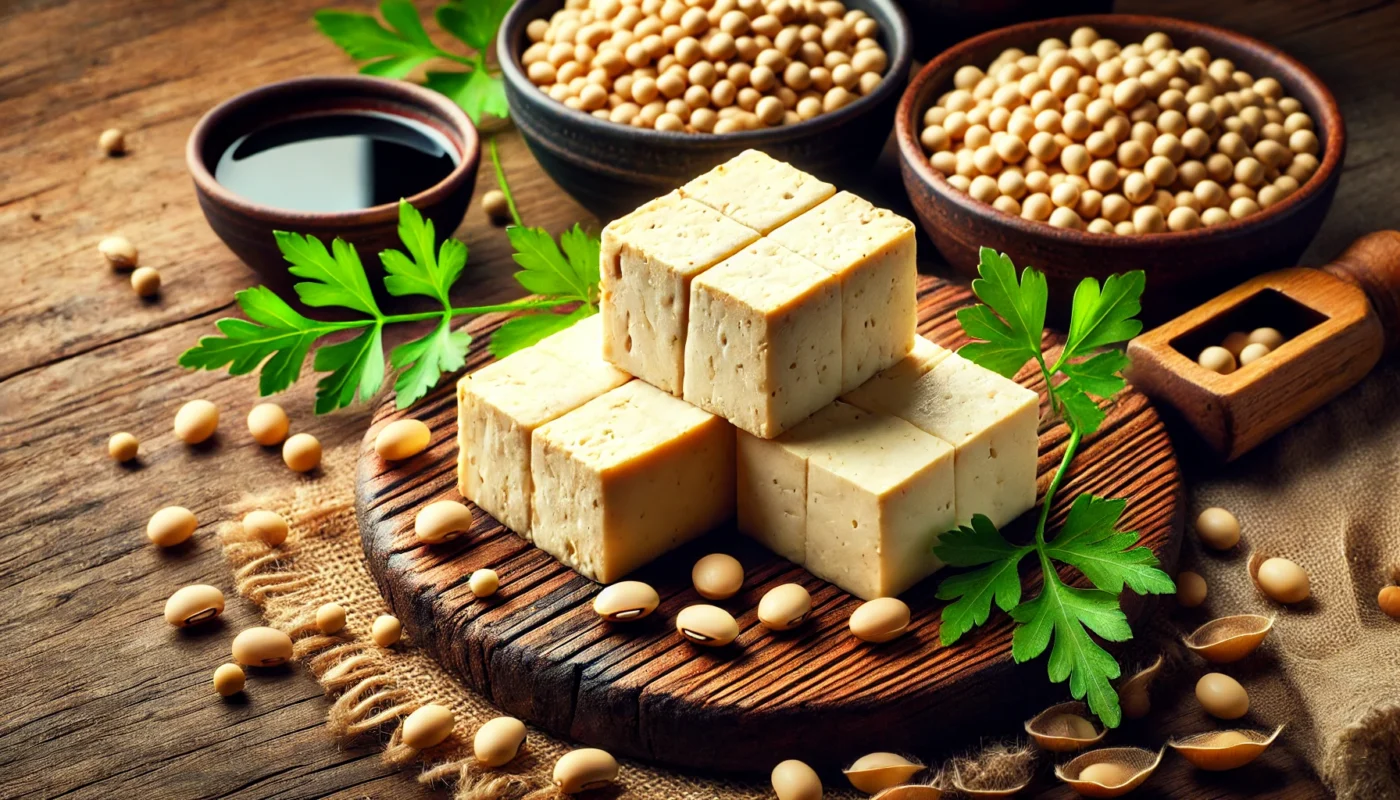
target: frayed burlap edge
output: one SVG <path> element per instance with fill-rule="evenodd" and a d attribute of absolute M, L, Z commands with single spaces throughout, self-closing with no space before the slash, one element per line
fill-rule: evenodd
<path fill-rule="evenodd" d="M 294 640 L 293 659 L 308 669 L 333 700 L 327 715 L 327 728 L 338 740 L 350 740 L 372 733 L 388 734 L 383 753 L 384 763 L 403 768 L 422 758 L 425 767 L 417 779 L 421 783 L 453 786 L 453 800 L 540 800 L 557 794 L 554 788 L 517 775 L 483 770 L 470 754 L 470 747 L 454 738 L 425 754 L 402 743 L 402 721 L 420 705 L 407 690 L 396 685 L 389 662 L 396 652 L 359 639 L 350 627 L 336 635 L 321 634 L 314 621 L 317 609 L 327 600 L 325 594 L 317 590 L 315 576 L 301 569 L 297 561 L 303 530 L 332 525 L 353 513 L 353 498 L 326 497 L 315 483 L 306 483 L 289 493 L 284 488 L 261 496 L 247 496 L 232 505 L 218 532 L 223 552 L 232 569 L 235 590 L 262 610 L 267 624 L 287 633 Z M 287 541 L 275 548 L 245 534 L 238 519 L 256 507 L 274 510 L 295 521 Z M 349 469 L 350 460 L 342 455 L 332 470 Z M 387 613 L 387 608 L 377 608 L 372 614 Z M 345 535 L 345 531 L 332 531 L 330 535 Z M 366 610 L 359 616 L 373 618 Z"/>
<path fill-rule="evenodd" d="M 1339 797 L 1352 798 L 1377 798 L 1390 796 L 1400 784 L 1400 703 L 1372 708 L 1363 717 L 1344 729 L 1324 760 L 1324 773 L 1330 778 Z"/>

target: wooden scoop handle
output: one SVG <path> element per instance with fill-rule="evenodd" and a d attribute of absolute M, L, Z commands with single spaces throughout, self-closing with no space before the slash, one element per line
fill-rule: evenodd
<path fill-rule="evenodd" d="M 1382 230 L 1365 235 L 1355 240 L 1342 254 L 1321 269 L 1360 288 L 1366 295 L 1377 315 L 1384 331 L 1386 352 L 1393 353 L 1400 349 L 1400 230 Z"/>

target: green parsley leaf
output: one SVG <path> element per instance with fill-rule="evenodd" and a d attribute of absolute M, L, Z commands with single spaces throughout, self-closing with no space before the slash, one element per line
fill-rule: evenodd
<path fill-rule="evenodd" d="M 382 386 L 385 370 L 382 337 L 383 322 L 377 321 L 351 340 L 318 348 L 314 361 L 314 368 L 318 371 L 331 373 L 317 383 L 315 413 L 322 414 L 353 404 L 357 393 L 362 400 L 367 400 L 376 394 Z"/>
<path fill-rule="evenodd" d="M 1130 359 L 1120 350 L 1105 350 L 1086 360 L 1075 362 L 1067 362 L 1060 365 L 1059 372 L 1065 375 L 1074 390 L 1102 398 L 1110 398 L 1126 386 L 1126 382 L 1121 376 L 1121 372 L 1130 364 Z"/>
<path fill-rule="evenodd" d="M 493 76 L 481 68 L 468 71 L 447 72 L 431 71 L 426 73 L 425 86 L 446 96 L 464 110 L 474 123 L 480 124 L 483 116 L 488 115 L 503 119 L 509 116 L 509 108 L 504 89 L 504 79 L 499 76 Z"/>
<path fill-rule="evenodd" d="M 991 248 L 984 247 L 980 249 L 979 278 L 972 282 L 973 293 L 985 304 L 959 310 L 957 317 L 968 335 L 981 340 L 965 346 L 958 352 L 975 363 L 1010 378 L 1028 361 L 1041 358 L 1041 342 L 1048 300 L 1048 286 L 1044 274 L 1029 267 L 1024 270 L 1018 283 L 1014 265 L 1006 254 L 999 254 Z"/>
<path fill-rule="evenodd" d="M 493 43 L 498 29 L 514 0 L 455 0 L 436 9 L 435 16 L 440 26 L 455 37 L 479 52 L 485 53 Z"/>
<path fill-rule="evenodd" d="M 489 345 L 490 352 L 497 358 L 503 358 L 515 352 L 535 344 L 552 334 L 568 328 L 580 320 L 595 313 L 595 309 L 585 305 L 567 314 L 562 314 L 546 312 L 517 316 L 504 323 L 493 335 Z"/>
<path fill-rule="evenodd" d="M 1061 363 L 1093 349 L 1128 340 L 1142 331 L 1142 322 L 1134 318 L 1141 312 L 1141 296 L 1145 287 L 1145 272 L 1138 270 L 1122 274 L 1110 275 L 1105 281 L 1101 290 L 1098 281 L 1092 278 L 1084 278 L 1077 287 L 1074 295 L 1067 341 L 1060 358 Z"/>
<path fill-rule="evenodd" d="M 598 261 L 599 245 L 586 243 L 589 237 L 577 223 L 573 229 L 562 234 L 561 239 L 565 244 L 565 253 L 544 229 L 518 226 L 507 227 L 507 235 L 515 250 L 513 258 L 521 268 L 514 277 L 529 292 L 552 297 L 567 298 L 589 303 L 594 300 L 598 276 Z"/>
<path fill-rule="evenodd" d="M 1045 551 L 1049 557 L 1077 568 L 1096 586 L 1114 594 L 1121 593 L 1125 585 L 1139 594 L 1163 594 L 1175 592 L 1175 585 L 1166 573 L 1157 568 L 1160 562 L 1148 547 L 1133 547 L 1139 538 L 1136 532 L 1118 532 L 1115 527 L 1126 506 L 1126 501 L 1121 499 L 1104 499 L 1085 494 L 1076 498 L 1061 530 Z"/>
<path fill-rule="evenodd" d="M 382 250 L 380 257 L 387 274 L 384 280 L 386 289 L 394 296 L 421 295 L 435 298 L 450 307 L 449 290 L 459 277 L 467 261 L 467 247 L 459 240 L 448 238 L 443 242 L 437 256 L 434 255 L 435 233 L 433 222 L 425 219 L 411 204 L 401 200 L 398 233 L 409 256 L 397 250 Z"/>
<path fill-rule="evenodd" d="M 971 526 L 964 526 L 944 534 L 934 549 L 935 554 L 948 565 L 957 567 L 986 565 L 979 569 L 947 578 L 940 585 L 937 592 L 938 599 L 955 600 L 942 610 L 940 637 L 944 646 L 953 644 L 974 627 L 986 623 L 993 600 L 1003 611 L 1010 611 L 1020 602 L 1021 584 L 1018 568 L 1021 559 L 1033 550 L 1032 546 L 1015 546 L 1006 541 L 988 517 L 978 514 L 973 517 Z"/>
<path fill-rule="evenodd" d="M 233 375 L 247 374 L 262 365 L 258 390 L 264 396 L 285 390 L 297 379 L 311 346 L 318 337 L 338 329 L 336 325 L 316 322 L 299 314 L 267 287 L 259 286 L 234 294 L 238 304 L 251 321 L 226 317 L 215 322 L 223 336 L 202 336 L 196 346 L 181 354 L 178 363 L 185 368 L 213 370 L 228 365 L 228 372 Z"/>
<path fill-rule="evenodd" d="M 381 13 L 392 28 L 383 26 L 372 15 L 326 9 L 316 12 L 314 19 L 317 27 L 354 60 L 370 60 L 360 68 L 361 73 L 390 78 L 403 78 L 419 66 L 441 55 L 441 51 L 426 34 L 414 5 L 408 0 L 382 0 L 380 7 Z"/>
<path fill-rule="evenodd" d="M 1049 679 L 1057 683 L 1069 680 L 1071 695 L 1076 699 L 1086 699 L 1090 709 L 1107 727 L 1115 727 L 1122 721 L 1118 697 L 1110 681 L 1120 676 L 1121 671 L 1115 659 L 1088 635 L 1089 630 L 1109 641 L 1125 641 L 1131 638 L 1131 630 L 1114 594 L 1098 590 L 1083 590 L 1064 585 L 1054 570 L 1047 569 L 1041 594 L 1012 610 L 1011 615 L 1019 624 L 1013 633 L 1012 654 L 1016 663 L 1024 663 L 1043 653 L 1053 638 L 1054 644 L 1048 664 Z"/>
<path fill-rule="evenodd" d="M 433 331 L 425 336 L 395 347 L 390 354 L 390 365 L 401 371 L 395 385 L 397 408 L 407 408 L 427 394 L 439 381 L 443 373 L 450 373 L 462 368 L 472 336 L 464 330 L 453 332 L 450 328 L 451 317 L 445 314 Z"/>
<path fill-rule="evenodd" d="M 1093 399 L 1086 394 L 1072 381 L 1066 381 L 1054 388 L 1053 393 L 1058 400 L 1069 425 L 1085 437 L 1096 433 L 1107 416 Z"/>
<path fill-rule="evenodd" d="M 340 306 L 379 318 L 383 316 L 376 303 L 364 269 L 355 248 L 337 237 L 332 244 L 333 255 L 317 237 L 275 230 L 274 236 L 285 259 L 290 263 L 289 272 L 294 276 L 309 279 L 293 286 L 303 304 L 314 307 Z"/>

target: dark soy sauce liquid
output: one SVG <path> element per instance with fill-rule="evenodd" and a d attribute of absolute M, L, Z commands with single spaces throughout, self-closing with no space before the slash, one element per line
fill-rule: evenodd
<path fill-rule="evenodd" d="M 439 131 L 409 118 L 374 112 L 341 112 L 279 122 L 239 138 L 223 152 L 214 170 L 214 177 L 222 186 L 252 201 L 277 208 L 311 212 L 353 211 L 398 201 L 428 189 L 447 177 L 457 166 L 456 150 Z"/>

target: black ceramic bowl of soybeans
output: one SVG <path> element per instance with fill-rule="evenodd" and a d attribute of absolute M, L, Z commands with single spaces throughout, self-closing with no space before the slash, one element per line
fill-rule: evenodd
<path fill-rule="evenodd" d="M 954 46 L 929 63 L 912 79 L 897 111 L 896 132 L 903 180 L 920 223 L 944 257 L 959 272 L 975 278 L 980 245 L 1008 253 L 1017 265 L 1033 265 L 1048 274 L 1053 309 L 1066 314 L 1075 287 L 1081 279 L 1140 269 L 1148 274 L 1143 313 L 1150 320 L 1162 320 L 1256 274 L 1296 264 L 1323 222 L 1341 176 L 1347 139 L 1341 115 L 1331 93 L 1316 75 L 1282 51 L 1263 42 L 1221 28 L 1170 18 L 1124 15 L 1070 17 L 1022 24 L 986 33 Z M 1070 43 L 1073 31 L 1086 26 L 1121 44 L 1141 42 L 1152 32 L 1166 32 L 1175 50 L 1204 47 L 1212 59 L 1226 58 L 1258 80 L 1270 76 L 1280 84 L 1285 98 L 1295 98 L 1311 120 L 1318 148 L 1311 173 L 1284 197 L 1244 216 L 1207 227 L 1121 235 L 1052 225 L 1000 210 L 953 185 L 946 174 L 932 167 L 930 153 L 921 142 L 926 112 L 954 87 L 954 72 L 967 65 L 985 69 L 1008 47 L 1035 54 L 1040 43 L 1051 37 Z M 1204 155 L 1187 157 L 1207 160 L 1218 152 L 1219 139 L 1211 137 Z M 1126 178 L 1101 194 L 1127 191 Z M 1184 186 L 1164 185 L 1156 188 L 1173 194 Z M 1116 160 L 1119 150 L 1110 155 L 1090 158 Z"/>
<path fill-rule="evenodd" d="M 187 143 L 186 158 L 203 214 L 217 235 L 269 285 L 290 299 L 292 278 L 272 232 L 286 231 L 319 237 L 329 247 L 337 236 L 354 245 L 377 291 L 381 287 L 379 251 L 402 247 L 397 233 L 400 198 L 406 199 L 434 224 L 438 239 L 447 238 L 459 225 L 471 200 L 480 154 L 478 133 L 463 111 L 441 95 L 406 82 L 364 76 L 304 77 L 266 85 L 239 95 L 212 109 L 197 123 Z"/>
<path fill-rule="evenodd" d="M 893 127 L 893 115 L 911 64 L 911 35 L 907 19 L 894 0 L 845 0 L 846 8 L 862 10 L 878 23 L 876 39 L 888 55 L 887 67 L 876 89 L 839 109 L 793 124 L 721 134 L 661 131 L 601 120 L 552 98 L 530 81 L 520 59 L 529 42 L 525 29 L 532 20 L 549 17 L 563 5 L 561 0 L 519 0 L 505 18 L 496 43 L 513 120 L 540 164 L 559 186 L 605 222 L 673 189 L 747 149 L 758 149 L 841 186 L 863 176 L 878 156 Z"/>

